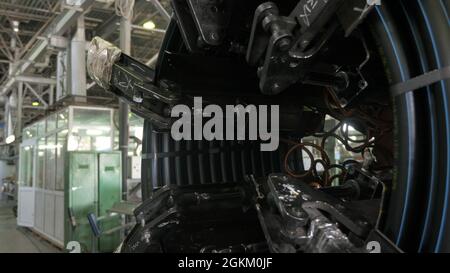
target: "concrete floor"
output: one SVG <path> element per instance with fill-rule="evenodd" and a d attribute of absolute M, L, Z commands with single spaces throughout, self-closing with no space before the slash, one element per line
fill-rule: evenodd
<path fill-rule="evenodd" d="M 26 228 L 18 227 L 16 223 L 16 219 L 13 213 L 11 200 L 9 203 L 0 200 L 0 253 L 56 253 L 61 251 Z"/>

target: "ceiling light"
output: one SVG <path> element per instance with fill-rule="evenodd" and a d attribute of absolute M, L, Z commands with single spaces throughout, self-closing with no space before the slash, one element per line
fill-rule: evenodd
<path fill-rule="evenodd" d="M 15 135 L 9 135 L 6 139 L 6 141 L 5 139 L 6 144 L 10 144 L 14 142 L 15 140 Z"/>
<path fill-rule="evenodd" d="M 15 33 L 19 32 L 19 21 L 13 21 L 12 24 L 14 32 L 17 32 Z"/>
<path fill-rule="evenodd" d="M 89 128 L 86 132 L 87 135 L 90 136 L 99 136 L 103 134 L 104 134 L 102 130 L 90 129 Z"/>
<path fill-rule="evenodd" d="M 36 102 L 32 102 L 32 106 L 39 106 L 40 105 L 39 102 L 35 101 Z"/>
<path fill-rule="evenodd" d="M 154 22 L 152 21 L 147 21 L 149 22 L 145 22 L 143 25 L 144 28 L 150 30 L 152 30 L 156 28 L 156 26 Z"/>

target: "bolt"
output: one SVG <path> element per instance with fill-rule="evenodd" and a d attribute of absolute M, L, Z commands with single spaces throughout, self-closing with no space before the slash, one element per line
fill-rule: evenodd
<path fill-rule="evenodd" d="M 212 5 L 211 10 L 213 13 L 218 13 L 219 11 L 219 7 L 217 6 L 213 6 Z"/>
<path fill-rule="evenodd" d="M 293 210 L 292 211 L 295 216 L 301 218 L 305 216 L 303 211 L 296 207 L 295 207 L 291 209 Z"/>
<path fill-rule="evenodd" d="M 135 93 L 133 96 L 133 101 L 140 104 L 141 103 L 143 102 L 143 99 L 141 94 L 139 93 Z"/>
<path fill-rule="evenodd" d="M 302 198 L 304 201 L 308 201 L 312 199 L 312 197 L 311 196 L 307 194 L 303 194 L 302 197 Z"/>
<path fill-rule="evenodd" d="M 197 40 L 197 44 L 199 48 L 200 47 L 202 48 L 206 46 L 206 45 L 202 37 L 203 36 L 198 36 Z"/>
<path fill-rule="evenodd" d="M 173 87 L 173 83 L 172 83 L 167 80 L 164 79 L 160 81 L 160 88 L 164 90 L 168 91 Z"/>
<path fill-rule="evenodd" d="M 146 243 L 149 244 L 150 242 L 151 237 L 151 233 L 147 231 L 147 232 L 144 233 L 144 238 Z"/>
<path fill-rule="evenodd" d="M 274 83 L 272 86 L 272 92 L 277 94 L 278 93 L 280 92 L 281 87 L 278 83 Z"/>
<path fill-rule="evenodd" d="M 258 77 L 261 77 L 263 69 L 263 67 L 258 67 L 257 72 Z"/>
<path fill-rule="evenodd" d="M 363 80 L 360 80 L 358 83 L 358 88 L 359 86 L 360 90 L 363 90 L 367 88 L 368 86 L 368 85 L 367 81 Z"/>
<path fill-rule="evenodd" d="M 171 115 L 171 109 L 170 107 L 166 107 L 165 109 L 164 107 L 163 113 L 165 117 L 170 117 Z"/>
<path fill-rule="evenodd" d="M 367 221 L 361 220 L 357 222 L 359 223 L 358 224 L 362 225 L 363 226 L 367 226 L 369 223 Z"/>
<path fill-rule="evenodd" d="M 210 37 L 211 39 L 215 41 L 219 40 L 220 36 L 219 34 L 215 32 L 211 32 Z"/>
<path fill-rule="evenodd" d="M 277 46 L 279 50 L 284 51 L 290 50 L 289 49 L 291 44 L 291 40 L 288 38 L 284 38 L 280 39 L 277 43 Z"/>
<path fill-rule="evenodd" d="M 348 175 L 355 175 L 356 171 L 356 169 L 352 166 L 350 167 L 349 167 L 348 171 Z"/>
<path fill-rule="evenodd" d="M 297 62 L 292 62 L 288 65 L 292 68 L 295 68 L 299 66 L 299 63 Z"/>

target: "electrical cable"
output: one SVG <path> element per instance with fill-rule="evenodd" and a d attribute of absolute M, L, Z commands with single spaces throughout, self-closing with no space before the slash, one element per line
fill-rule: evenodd
<path fill-rule="evenodd" d="M 135 0 L 115 0 L 115 8 L 117 16 L 120 16 L 125 18 L 126 19 L 131 20 L 133 16 L 134 11 L 133 13 L 135 2 Z"/>

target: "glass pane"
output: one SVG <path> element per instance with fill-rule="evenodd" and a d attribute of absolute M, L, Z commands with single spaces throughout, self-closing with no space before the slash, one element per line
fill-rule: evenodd
<path fill-rule="evenodd" d="M 108 151 L 112 149 L 111 130 L 111 121 L 110 110 L 96 109 L 89 109 L 73 108 L 73 123 L 71 133 L 68 142 L 68 151 Z"/>
<path fill-rule="evenodd" d="M 40 138 L 38 141 L 38 148 L 37 167 L 37 172 L 36 187 L 39 188 L 43 188 L 44 184 L 45 174 L 45 157 L 46 147 L 45 138 Z"/>
<path fill-rule="evenodd" d="M 57 115 L 53 114 L 47 117 L 47 132 L 51 132 L 55 130 L 56 128 L 56 116 Z"/>
<path fill-rule="evenodd" d="M 113 131 L 114 135 L 113 142 L 113 149 L 114 151 L 118 151 L 120 149 L 119 140 L 119 121 L 118 110 L 113 110 Z"/>
<path fill-rule="evenodd" d="M 33 171 L 33 163 L 34 147 L 32 146 L 26 146 L 21 148 L 20 157 L 20 164 L 19 169 L 20 167 L 19 178 L 19 184 L 22 186 L 28 187 L 32 187 Z"/>
<path fill-rule="evenodd" d="M 38 122 L 37 125 L 37 132 L 38 136 L 44 136 L 46 131 L 45 126 L 45 120 Z"/>
<path fill-rule="evenodd" d="M 64 190 L 64 172 L 65 166 L 64 164 L 65 156 L 67 148 L 67 140 L 68 130 L 64 130 L 57 134 L 57 140 L 56 161 L 56 183 L 55 190 L 60 191 Z"/>
<path fill-rule="evenodd" d="M 100 127 L 99 130 L 105 129 L 110 131 L 110 125 L 111 119 L 110 114 L 110 110 L 100 109 L 95 109 L 73 108 L 73 120 L 74 126 L 82 126 L 90 128 Z"/>
<path fill-rule="evenodd" d="M 69 110 L 67 109 L 61 112 L 57 115 L 57 127 L 60 128 L 66 128 L 68 125 Z"/>
<path fill-rule="evenodd" d="M 37 126 L 35 125 L 31 125 L 33 126 L 28 127 L 23 130 L 23 135 L 24 139 L 29 139 L 33 138 L 37 136 Z"/>
<path fill-rule="evenodd" d="M 143 133 L 144 119 L 134 114 L 131 114 L 129 120 L 129 155 L 132 156 L 139 156 L 141 155 L 142 147 Z"/>
<path fill-rule="evenodd" d="M 46 163 L 45 172 L 46 170 L 45 179 L 45 189 L 52 190 L 56 189 L 55 188 L 55 184 L 56 166 L 56 135 L 52 135 L 47 137 L 46 154 Z"/>

